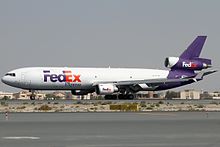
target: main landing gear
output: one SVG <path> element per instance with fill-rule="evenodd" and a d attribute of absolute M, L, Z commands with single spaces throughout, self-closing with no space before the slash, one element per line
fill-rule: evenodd
<path fill-rule="evenodd" d="M 121 94 L 117 95 L 105 95 L 105 99 L 108 100 L 117 100 L 115 99 L 124 100 L 132 100 L 136 97 L 132 94 Z"/>
<path fill-rule="evenodd" d="M 132 100 L 136 97 L 132 94 L 128 94 L 124 95 L 125 94 L 119 94 L 118 97 L 118 99 L 123 99 Z"/>

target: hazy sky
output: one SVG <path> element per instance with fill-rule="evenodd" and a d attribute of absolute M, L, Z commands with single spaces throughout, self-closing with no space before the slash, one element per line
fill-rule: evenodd
<path fill-rule="evenodd" d="M 220 0 L 209 0 L 145 0 L 79 0 L 77 1 L 71 0 L 0 0 L 0 75 L 2 76 L 10 70 L 22 67 L 37 66 L 69 66 L 74 67 L 78 66 L 89 67 L 126 67 L 157 68 L 166 69 L 164 66 L 164 59 L 168 56 L 179 56 L 182 51 L 190 44 L 197 35 L 208 35 L 207 41 L 202 52 L 202 57 L 213 59 L 213 64 L 215 68 L 220 69 L 219 47 L 220 41 L 220 21 L 219 17 L 220 11 Z M 187 89 L 191 88 L 209 90 L 220 90 L 220 72 L 207 77 L 201 82 L 180 88 L 181 89 Z M 20 90 L 0 83 L 0 91 L 16 91 Z"/>

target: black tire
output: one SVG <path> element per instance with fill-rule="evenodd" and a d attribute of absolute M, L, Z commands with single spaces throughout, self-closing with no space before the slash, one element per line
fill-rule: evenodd
<path fill-rule="evenodd" d="M 35 96 L 33 95 L 31 95 L 30 98 L 30 100 L 35 100 Z"/>
<path fill-rule="evenodd" d="M 127 99 L 132 100 L 134 99 L 134 95 L 132 94 L 128 94 L 127 97 Z"/>
<path fill-rule="evenodd" d="M 118 97 L 118 99 L 126 99 L 126 96 L 122 94 L 119 94 Z"/>
<path fill-rule="evenodd" d="M 125 100 L 133 100 L 134 99 L 134 95 L 132 94 L 123 95 L 125 94 L 119 94 L 118 97 L 118 99 Z"/>
<path fill-rule="evenodd" d="M 105 95 L 105 100 L 116 100 L 117 99 L 117 95 Z"/>

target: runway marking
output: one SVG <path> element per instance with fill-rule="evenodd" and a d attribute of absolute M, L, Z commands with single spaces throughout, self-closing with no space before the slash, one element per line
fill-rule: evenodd
<path fill-rule="evenodd" d="M 23 139 L 36 140 L 40 139 L 40 137 L 24 136 L 13 136 L 9 137 L 3 137 L 3 139 L 12 140 L 19 140 Z"/>
<path fill-rule="evenodd" d="M 146 115 L 159 116 L 177 116 L 175 114 L 163 113 L 137 113 L 140 114 Z"/>

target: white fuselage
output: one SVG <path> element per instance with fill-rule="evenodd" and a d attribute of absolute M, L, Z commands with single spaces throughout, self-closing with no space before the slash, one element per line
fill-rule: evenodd
<path fill-rule="evenodd" d="M 3 82 L 11 86 L 25 89 L 44 90 L 71 90 L 78 89 L 76 90 L 84 89 L 88 89 L 92 88 L 94 83 L 109 82 L 126 81 L 139 80 L 156 79 L 167 78 L 169 71 L 165 70 L 146 69 L 124 68 L 73 68 L 63 67 L 65 68 L 57 67 L 32 67 L 28 68 L 22 68 L 14 70 L 8 73 L 15 73 L 15 76 L 4 76 L 2 79 Z"/>

